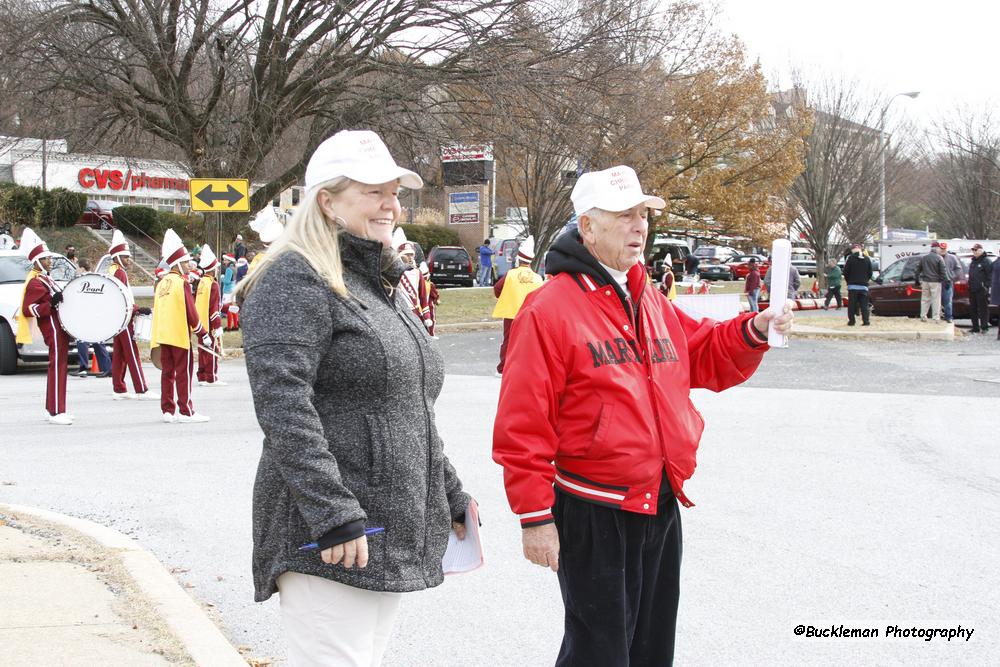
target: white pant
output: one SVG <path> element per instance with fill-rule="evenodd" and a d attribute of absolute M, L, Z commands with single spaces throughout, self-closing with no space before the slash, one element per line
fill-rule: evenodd
<path fill-rule="evenodd" d="M 920 315 L 921 320 L 926 318 L 929 306 L 934 321 L 939 321 L 941 316 L 942 301 L 941 300 L 941 283 L 922 281 L 921 286 Z"/>
<path fill-rule="evenodd" d="M 401 598 L 401 593 L 368 591 L 318 577 L 294 572 L 285 572 L 277 580 L 280 597 L 280 605 L 288 652 L 288 659 L 290 667 L 376 667 L 380 665 L 397 615 Z"/>

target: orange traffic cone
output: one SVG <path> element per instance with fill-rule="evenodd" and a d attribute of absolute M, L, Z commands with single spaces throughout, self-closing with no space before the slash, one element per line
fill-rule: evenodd
<path fill-rule="evenodd" d="M 89 373 L 98 374 L 101 372 L 97 361 L 96 354 L 91 350 L 91 361 Z"/>

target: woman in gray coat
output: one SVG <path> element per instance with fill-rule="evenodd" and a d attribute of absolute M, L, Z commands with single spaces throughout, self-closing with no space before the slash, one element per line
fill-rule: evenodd
<path fill-rule="evenodd" d="M 464 515 L 470 499 L 445 454 L 435 425 L 434 404 L 443 384 L 443 362 L 439 352 L 396 288 L 404 267 L 392 248 L 391 233 L 400 213 L 398 186 L 422 187 L 419 175 L 397 166 L 379 136 L 369 131 L 342 131 L 323 142 L 308 162 L 304 200 L 283 234 L 239 288 L 243 316 L 245 357 L 257 416 L 265 437 L 253 493 L 253 572 L 258 602 L 279 591 L 291 665 L 379 665 L 403 592 L 438 586 L 443 580 L 441 562 L 452 527 L 462 538 Z M 314 550 L 299 550 L 308 543 L 316 543 Z M 385 531 L 366 536 L 375 527 Z"/>

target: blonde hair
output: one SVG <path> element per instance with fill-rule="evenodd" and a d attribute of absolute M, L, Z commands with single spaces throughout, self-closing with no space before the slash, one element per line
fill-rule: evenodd
<path fill-rule="evenodd" d="M 309 193 L 300 208 L 296 210 L 280 237 L 274 241 L 258 263 L 254 271 L 247 275 L 236 287 L 236 298 L 241 299 L 245 298 L 278 257 L 287 252 L 295 252 L 302 256 L 317 273 L 326 280 L 331 290 L 341 296 L 347 296 L 348 292 L 344 280 L 340 251 L 339 235 L 343 232 L 336 221 L 330 221 L 323 212 L 318 201 L 318 190 L 322 189 L 333 195 L 340 194 L 354 182 L 346 177 L 338 177 L 317 186 L 316 192 Z"/>

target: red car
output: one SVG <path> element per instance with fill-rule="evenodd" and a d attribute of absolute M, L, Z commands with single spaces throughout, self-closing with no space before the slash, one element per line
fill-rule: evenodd
<path fill-rule="evenodd" d="M 85 225 L 97 229 L 113 229 L 115 225 L 113 221 L 113 209 L 122 204 L 117 202 L 94 200 L 89 200 L 84 211 L 77 223 L 79 225 Z"/>
<path fill-rule="evenodd" d="M 922 257 L 918 255 L 900 259 L 887 267 L 875 282 L 869 285 L 870 298 L 874 314 L 882 316 L 918 316 L 920 306 L 921 290 L 915 283 L 915 267 Z M 958 319 L 966 319 L 970 317 L 967 274 L 971 259 L 971 255 L 958 255 L 963 268 L 963 278 L 954 281 L 953 304 L 953 318 Z M 996 307 L 990 306 L 990 320 L 995 319 Z"/>
<path fill-rule="evenodd" d="M 739 255 L 730 262 L 728 264 L 734 280 L 745 279 L 749 271 L 749 260 L 752 258 L 756 259 L 761 276 L 763 277 L 770 266 L 769 259 L 761 255 Z"/>

